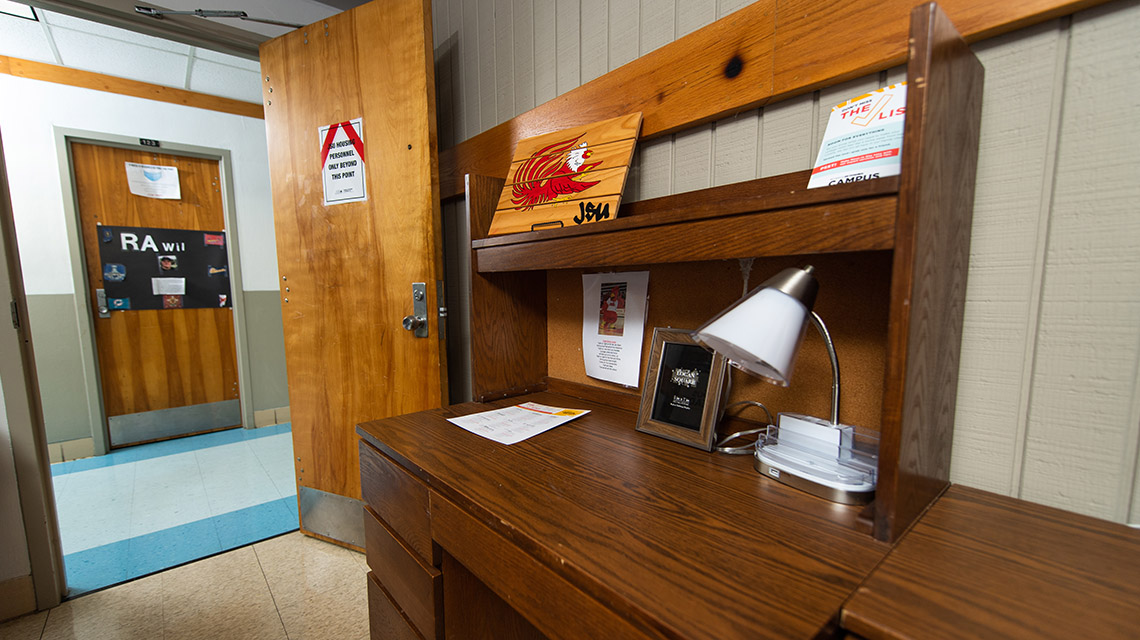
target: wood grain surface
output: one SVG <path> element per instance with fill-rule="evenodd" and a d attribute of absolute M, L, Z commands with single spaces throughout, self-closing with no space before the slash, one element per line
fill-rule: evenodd
<path fill-rule="evenodd" d="M 91 304 L 105 413 L 107 417 L 236 399 L 239 395 L 232 313 L 232 308 L 112 311 L 109 318 L 99 318 L 94 290 L 103 287 L 103 273 L 99 250 L 99 224 L 109 225 L 216 231 L 226 229 L 217 161 L 72 142 L 71 153 Z M 125 162 L 174 166 L 178 169 L 182 195 L 180 200 L 153 199 L 130 194 L 127 181 Z"/>
<path fill-rule="evenodd" d="M 461 193 L 466 172 L 505 177 L 515 143 L 520 139 L 635 111 L 642 111 L 645 118 L 641 138 L 647 140 L 702 124 L 873 71 L 886 70 L 907 57 L 907 10 L 922 3 L 918 0 L 892 0 L 889 4 L 837 4 L 818 0 L 761 0 L 558 96 L 441 152 L 440 165 L 443 198 Z M 997 3 L 984 0 L 949 0 L 943 6 L 966 39 L 971 42 L 1097 5 L 1106 0 L 1031 0 L 1027 2 Z M 729 78 L 734 59 L 741 63 L 738 74 Z"/>
<path fill-rule="evenodd" d="M 487 404 L 473 403 L 361 424 L 357 433 L 417 476 L 450 504 L 565 582 L 624 618 L 641 634 L 693 638 L 769 638 L 810 637 L 836 615 L 843 600 L 887 552 L 888 546 L 854 530 L 858 510 L 818 499 L 758 475 L 747 458 L 708 453 L 633 430 L 636 414 L 548 392 Z M 527 401 L 592 410 L 588 415 L 520 443 L 506 447 L 448 424 L 444 418 Z M 540 592 L 544 585 L 531 582 L 526 587 Z"/>
<path fill-rule="evenodd" d="M 439 198 L 436 168 L 434 97 L 429 2 L 419 0 L 367 4 L 265 43 L 261 49 L 270 165 L 274 203 L 288 379 L 298 484 L 353 498 L 360 498 L 359 456 L 352 428 L 359 421 L 441 405 L 446 391 L 446 370 L 437 315 L 437 281 L 442 279 Z M 318 127 L 362 117 L 368 200 L 326 207 L 322 205 L 321 162 Z M 413 282 L 426 282 L 429 338 L 415 338 L 400 322 L 413 311 Z"/>
<path fill-rule="evenodd" d="M 444 554 L 442 570 L 447 577 L 444 583 L 444 618 L 447 623 L 446 640 L 468 640 L 474 638 L 484 638 L 498 640 L 542 640 L 547 638 L 516 611 L 502 598 L 496 594 L 450 554 Z"/>
<path fill-rule="evenodd" d="M 398 467 L 395 463 L 371 446 L 361 442 L 359 448 L 362 482 L 362 495 L 364 500 L 377 515 L 382 520 L 416 553 L 425 564 L 435 566 L 439 564 L 438 553 L 431 544 L 428 487 Z"/>
<path fill-rule="evenodd" d="M 843 607 L 843 627 L 868 639 L 1015 638 L 1137 638 L 1140 631 L 1140 531 L 1125 526 L 974 489 L 955 484 L 931 508 Z"/>
<path fill-rule="evenodd" d="M 893 195 L 738 216 L 714 218 L 674 224 L 613 230 L 607 233 L 559 237 L 532 243 L 485 247 L 477 250 L 477 267 L 480 272 L 596 266 L 613 266 L 823 253 L 846 251 L 872 251 L 892 248 L 894 240 L 894 219 L 897 200 Z"/>
<path fill-rule="evenodd" d="M 395 531 L 391 530 L 372 510 L 366 507 L 364 517 L 368 566 L 371 570 L 381 577 L 381 583 L 392 600 L 425 638 L 443 638 L 442 604 L 443 590 L 441 571 L 419 560 L 414 550 L 410 549 Z"/>
<path fill-rule="evenodd" d="M 982 66 L 936 4 L 915 8 L 912 18 L 912 57 L 908 65 L 908 93 L 892 282 L 887 374 L 884 396 L 875 533 L 882 540 L 895 540 L 947 485 L 948 487 L 977 160 L 983 81 Z"/>
<path fill-rule="evenodd" d="M 385 640 L 423 640 L 423 636 L 420 635 L 392 601 L 391 597 L 380 584 L 375 572 L 370 572 L 367 579 L 369 620 L 370 629 L 378 630 L 376 634 L 370 637 Z"/>
<path fill-rule="evenodd" d="M 487 400 L 537 390 L 547 370 L 546 311 L 546 276 L 540 271 L 526 271 L 495 273 L 479 273 L 477 265 L 478 256 L 472 251 L 470 306 L 471 327 L 472 399 Z M 467 204 L 473 240 L 485 238 L 490 226 L 496 200 L 503 187 L 503 180 L 472 175 L 467 178 L 468 192 Z"/>

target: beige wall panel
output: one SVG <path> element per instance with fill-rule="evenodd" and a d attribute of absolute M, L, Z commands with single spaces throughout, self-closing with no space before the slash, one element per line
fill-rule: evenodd
<path fill-rule="evenodd" d="M 674 156 L 672 188 L 673 194 L 707 188 L 712 185 L 712 159 L 713 125 L 708 124 L 674 135 Z"/>
<path fill-rule="evenodd" d="M 477 27 L 478 14 L 476 1 L 470 0 L 457 0 L 461 7 L 462 22 L 459 27 L 459 45 L 462 68 L 460 94 L 460 101 L 464 118 L 463 127 L 457 127 L 457 132 L 463 140 L 482 132 L 480 113 L 480 93 L 479 86 L 480 80 L 479 49 Z"/>
<path fill-rule="evenodd" d="M 763 108 L 761 126 L 761 141 L 760 178 L 808 169 L 815 152 L 812 148 L 812 141 L 814 137 L 815 109 L 813 94 L 807 94 Z"/>
<path fill-rule="evenodd" d="M 555 0 L 534 0 L 533 11 L 534 85 L 534 97 L 536 106 L 552 99 L 557 96 L 557 59 L 555 18 L 556 14 Z"/>
<path fill-rule="evenodd" d="M 1053 172 L 1051 159 L 1055 152 L 1067 34 L 1056 21 L 973 46 L 986 71 L 969 276 L 966 297 L 955 432 L 951 480 L 1007 495 L 1017 495 L 1032 358 Z"/>
<path fill-rule="evenodd" d="M 38 375 L 45 431 L 49 444 L 76 439 L 92 437 L 92 426 L 88 410 L 84 367 L 80 353 L 79 328 L 74 294 L 28 295 L 26 299 L 34 349 L 36 370 Z M 275 294 L 273 303 L 278 306 Z"/>
<path fill-rule="evenodd" d="M 639 33 L 640 29 L 640 8 L 638 2 L 624 2 L 620 0 L 612 0 L 609 4 L 609 70 L 615 69 L 639 57 L 640 53 Z"/>
<path fill-rule="evenodd" d="M 478 52 L 478 90 L 480 119 L 478 133 L 490 128 L 503 120 L 497 110 L 496 75 L 496 43 L 497 33 L 495 21 L 495 0 L 477 0 L 476 32 Z"/>
<path fill-rule="evenodd" d="M 675 0 L 643 0 L 641 6 L 640 43 L 639 41 L 640 54 L 644 55 L 674 40 L 676 36 L 675 30 L 676 18 L 675 12 L 676 8 Z"/>
<path fill-rule="evenodd" d="M 559 95 L 576 87 L 581 84 L 580 64 L 580 0 L 557 0 L 556 25 L 557 73 L 557 91 Z"/>
<path fill-rule="evenodd" d="M 675 38 L 679 38 L 711 23 L 717 19 L 716 3 L 708 0 L 676 0 L 676 29 Z"/>
<path fill-rule="evenodd" d="M 512 0 L 494 0 L 494 65 L 496 118 L 487 128 L 516 116 L 514 94 L 516 83 L 521 82 L 521 71 L 517 77 L 514 68 L 514 41 L 513 4 Z"/>
<path fill-rule="evenodd" d="M 514 0 L 512 13 L 514 17 L 513 30 L 515 83 L 514 84 L 514 111 L 516 115 L 532 109 L 536 105 L 534 96 L 535 82 L 534 34 L 535 29 L 532 0 Z"/>
<path fill-rule="evenodd" d="M 1140 99 L 1140 62 L 1134 38 L 1140 31 L 1140 3 L 1109 5 L 1073 16 L 1051 219 L 1021 497 L 1098 517 L 1123 520 L 1132 501 L 1138 429 L 1136 381 L 1140 338 L 1140 218 L 1137 214 L 1140 191 L 1136 168 L 1140 165 L 1140 128 L 1135 125 Z"/>
<path fill-rule="evenodd" d="M 609 45 L 608 30 L 608 0 L 581 0 L 580 27 L 580 45 L 581 83 L 586 83 L 604 74 L 609 71 L 608 54 Z"/>
<path fill-rule="evenodd" d="M 639 144 L 637 156 L 639 160 L 637 178 L 637 193 L 638 199 L 649 199 L 666 195 L 673 193 L 673 147 L 672 136 Z"/>
<path fill-rule="evenodd" d="M 760 118 L 759 110 L 754 109 L 730 118 L 723 119 L 715 123 L 714 140 L 713 174 L 712 181 L 715 186 L 750 180 L 758 177 L 758 157 Z"/>

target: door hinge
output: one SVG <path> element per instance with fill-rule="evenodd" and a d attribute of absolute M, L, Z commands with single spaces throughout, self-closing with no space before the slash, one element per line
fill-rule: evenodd
<path fill-rule="evenodd" d="M 14 329 L 19 330 L 21 329 L 19 310 L 18 306 L 17 301 L 13 299 L 10 303 L 11 314 L 12 322 Z"/>

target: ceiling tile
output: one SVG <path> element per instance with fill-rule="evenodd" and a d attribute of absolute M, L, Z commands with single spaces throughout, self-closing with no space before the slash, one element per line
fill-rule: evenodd
<path fill-rule="evenodd" d="M 67 29 L 55 28 L 52 33 L 64 65 L 81 69 L 158 84 L 177 87 L 184 87 L 188 56 L 137 45 Z"/>
<path fill-rule="evenodd" d="M 103 24 L 52 12 L 42 11 L 40 13 L 52 30 L 53 36 L 62 29 L 77 31 L 160 50 L 183 54 L 188 54 L 190 46 L 169 40 L 158 38 Z"/>
<path fill-rule="evenodd" d="M 197 58 L 193 63 L 191 75 L 190 90 L 215 95 L 256 103 L 260 103 L 262 99 L 260 76 L 259 71 L 247 71 Z"/>
<path fill-rule="evenodd" d="M 41 24 L 37 22 L 0 13 L 0 55 L 4 55 L 19 58 L 55 63 L 55 59 Z"/>

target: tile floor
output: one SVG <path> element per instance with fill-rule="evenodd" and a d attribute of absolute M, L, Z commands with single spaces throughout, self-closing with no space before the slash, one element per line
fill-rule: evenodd
<path fill-rule="evenodd" d="M 297 529 L 298 521 L 290 424 L 250 430 L 236 429 L 121 449 L 104 456 L 53 464 L 52 472 L 69 595 L 74 596 Z"/>
<path fill-rule="evenodd" d="M 358 640 L 369 637 L 365 555 L 293 532 L 71 600 L 51 610 L 29 615 L 0 625 L 0 640 Z"/>

